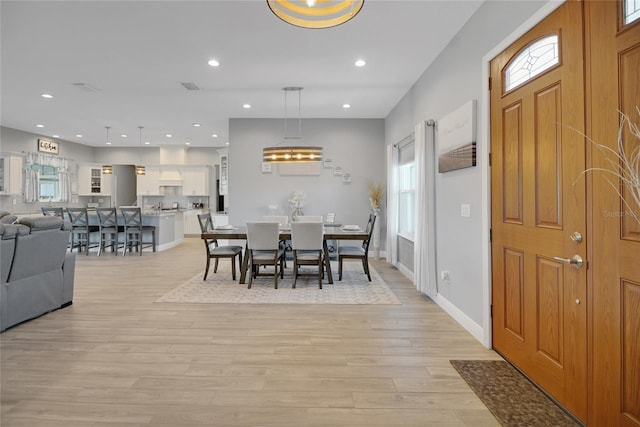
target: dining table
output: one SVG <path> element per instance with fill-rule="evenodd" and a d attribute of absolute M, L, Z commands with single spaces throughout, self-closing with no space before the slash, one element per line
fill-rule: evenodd
<path fill-rule="evenodd" d="M 360 228 L 354 229 L 341 227 L 325 226 L 324 231 L 323 248 L 324 254 L 325 270 L 327 274 L 327 280 L 329 284 L 333 284 L 333 279 L 328 248 L 327 241 L 352 240 L 365 241 L 368 237 L 368 233 L 364 230 Z M 202 240 L 209 240 L 213 239 L 220 240 L 247 240 L 247 235 L 246 226 L 225 226 L 201 233 Z M 249 251 L 245 242 L 245 251 L 242 262 L 240 278 L 240 283 L 245 283 L 249 260 Z M 291 240 L 291 232 L 290 228 L 280 228 L 279 240 Z"/>

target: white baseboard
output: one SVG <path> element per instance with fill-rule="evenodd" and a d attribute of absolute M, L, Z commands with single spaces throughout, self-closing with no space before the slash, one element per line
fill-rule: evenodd
<path fill-rule="evenodd" d="M 183 243 L 184 239 L 183 237 L 183 239 L 179 239 L 168 243 L 162 244 L 157 246 L 156 251 L 160 252 L 174 247 L 182 243 Z"/>
<path fill-rule="evenodd" d="M 484 346 L 488 348 L 486 343 L 484 341 L 484 329 L 453 304 L 440 294 L 437 294 L 433 300 L 448 314 L 462 326 Z"/>
<path fill-rule="evenodd" d="M 403 274 L 413 283 L 414 281 L 414 273 L 402 264 L 400 263 L 395 264 L 397 265 L 393 265 Z"/>

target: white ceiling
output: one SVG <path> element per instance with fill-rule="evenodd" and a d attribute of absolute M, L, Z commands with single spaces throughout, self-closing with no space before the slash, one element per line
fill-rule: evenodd
<path fill-rule="evenodd" d="M 228 118 L 285 118 L 283 86 L 302 86 L 301 114 L 303 118 L 384 118 L 480 5 L 481 1 L 422 0 L 404 1 L 366 0 L 361 13 L 348 23 L 331 29 L 317 30 L 302 29 L 285 23 L 272 14 L 263 0 L 232 1 L 1 1 L 1 125 L 93 146 L 105 146 L 107 126 L 111 126 L 110 137 L 113 146 L 139 146 L 138 126 L 144 126 L 143 138 L 154 146 L 189 142 L 196 147 L 224 146 L 228 139 Z M 289 94 L 287 117 L 298 118 L 297 96 Z M 95 93 L 78 89 L 73 83 L 86 83 L 98 89 Z M 200 91 L 187 91 L 180 82 L 194 82 Z M 364 58 L 368 64 L 362 68 L 354 67 L 354 60 Z M 207 60 L 217 58 L 221 64 L 218 68 L 209 67 Z M 42 92 L 54 95 L 53 99 L 41 98 Z M 353 105 L 348 111 L 342 108 L 344 102 Z M 243 109 L 244 102 L 253 105 L 250 110 Z"/>

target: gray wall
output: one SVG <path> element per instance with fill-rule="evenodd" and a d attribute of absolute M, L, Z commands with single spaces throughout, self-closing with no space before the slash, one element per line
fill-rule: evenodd
<path fill-rule="evenodd" d="M 229 149 L 229 211 L 231 224 L 243 224 L 247 221 L 259 219 L 263 215 L 269 214 L 269 205 L 277 205 L 277 214 L 290 215 L 292 211 L 287 201 L 294 190 L 304 190 L 307 195 L 307 203 L 302 210 L 308 215 L 325 215 L 329 212 L 336 212 L 335 221 L 344 224 L 357 224 L 364 226 L 371 210 L 368 198 L 368 181 L 385 182 L 384 119 L 303 119 L 302 128 L 303 139 L 293 144 L 283 144 L 283 119 L 231 119 L 229 125 L 230 144 Z M 320 175 L 306 176 L 280 176 L 277 165 L 273 165 L 271 173 L 261 173 L 262 149 L 269 145 L 318 145 L 324 148 L 324 157 L 333 160 L 334 166 L 342 166 L 343 170 L 352 175 L 352 183 L 344 184 L 341 177 L 334 176 L 333 170 L 321 168 Z"/>
<path fill-rule="evenodd" d="M 395 143 L 414 130 L 415 123 L 429 119 L 440 119 L 472 99 L 478 100 L 477 119 L 482 118 L 482 58 L 547 2 L 545 1 L 486 1 L 479 9 L 391 112 L 385 120 L 386 144 Z M 483 173 L 487 173 L 487 165 L 480 164 L 476 167 L 443 174 L 436 174 L 436 243 L 438 282 L 438 292 L 473 321 L 484 328 L 490 325 L 483 325 L 482 288 L 482 255 L 484 242 L 482 238 L 483 224 L 480 217 L 482 185 L 481 180 Z M 471 218 L 461 218 L 460 213 L 460 203 L 471 204 Z M 452 277 L 449 283 L 442 282 L 438 273 L 447 269 Z M 478 152 L 488 150 L 487 146 L 477 146 Z"/>

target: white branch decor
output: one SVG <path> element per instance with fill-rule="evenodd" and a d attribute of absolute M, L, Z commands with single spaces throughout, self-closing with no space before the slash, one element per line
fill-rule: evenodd
<path fill-rule="evenodd" d="M 603 153 L 606 161 L 610 166 L 610 168 L 604 167 L 588 168 L 585 172 L 590 172 L 597 171 L 605 173 L 604 179 L 608 182 L 621 199 L 628 210 L 630 215 L 640 224 L 640 130 L 637 123 L 632 122 L 627 115 L 621 113 L 621 118 L 617 142 L 617 151 L 607 146 L 597 143 L 589 138 L 586 139 Z M 623 134 L 626 127 L 631 135 L 631 143 L 628 150 L 625 149 Z M 621 192 L 620 186 L 610 177 L 612 176 L 619 179 L 623 186 L 630 194 L 630 198 L 626 198 L 624 194 L 624 188 Z M 635 107 L 639 117 L 640 119 L 640 107 Z"/>

